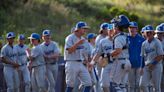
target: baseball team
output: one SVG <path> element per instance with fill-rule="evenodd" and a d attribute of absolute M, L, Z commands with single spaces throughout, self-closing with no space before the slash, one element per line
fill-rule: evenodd
<path fill-rule="evenodd" d="M 101 23 L 98 35 L 94 33 L 88 33 L 90 29 L 86 22 L 82 21 L 77 22 L 75 26 L 71 30 L 70 34 L 65 38 L 64 54 L 65 68 L 65 81 L 66 85 L 65 92 L 164 92 L 164 75 L 163 71 L 164 59 L 164 23 L 159 24 L 154 30 L 153 25 L 147 25 L 142 28 L 140 36 L 137 22 L 131 21 L 124 15 L 120 15 L 112 19 L 110 23 Z M 41 37 L 38 33 L 32 33 L 30 37 L 28 37 L 31 45 L 29 46 L 24 43 L 26 38 L 24 34 L 19 34 L 16 42 L 14 42 L 16 36 L 14 32 L 8 32 L 6 36 L 7 43 L 1 48 L 0 60 L 4 66 L 3 71 L 4 78 L 7 86 L 7 92 L 20 92 L 20 87 L 21 83 L 19 75 L 21 74 L 23 78 L 23 83 L 25 87 L 24 92 L 56 92 L 55 86 L 57 81 L 58 69 L 58 63 L 61 52 L 57 42 L 51 40 L 51 35 L 52 35 L 49 29 L 43 30 Z M 85 38 L 84 36 L 87 31 L 87 35 Z"/>

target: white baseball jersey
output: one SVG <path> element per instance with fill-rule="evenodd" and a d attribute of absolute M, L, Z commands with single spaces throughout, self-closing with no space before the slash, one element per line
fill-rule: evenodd
<path fill-rule="evenodd" d="M 98 49 L 99 44 L 101 39 L 105 38 L 107 36 L 104 36 L 100 34 L 96 37 L 95 42 L 96 47 L 95 51 L 99 50 Z"/>
<path fill-rule="evenodd" d="M 77 37 L 75 34 L 70 34 L 70 35 L 66 37 L 65 44 L 64 59 L 65 60 L 69 61 L 73 60 L 71 61 L 76 60 L 83 60 L 81 61 L 85 60 L 85 52 L 86 54 L 89 49 L 89 47 L 87 46 L 89 46 L 87 41 L 86 41 L 82 44 L 77 47 L 75 52 L 71 53 L 71 54 L 67 52 L 69 51 L 65 50 L 71 47 L 77 42 L 82 39 L 86 39 L 82 37 L 80 39 L 78 38 Z"/>
<path fill-rule="evenodd" d="M 41 45 L 41 47 L 45 55 L 49 55 L 47 56 L 54 54 L 54 53 L 58 53 L 59 55 L 60 51 L 60 50 L 57 43 L 53 41 L 51 41 L 49 45 L 46 45 L 44 41 Z M 45 63 L 53 63 L 54 61 L 54 59 L 49 59 L 46 61 L 49 61 Z"/>
<path fill-rule="evenodd" d="M 32 62 L 32 66 L 36 66 L 45 64 L 44 55 L 44 53 L 42 49 L 41 48 L 40 44 L 36 46 L 33 46 L 32 50 L 31 51 L 31 55 L 34 59 Z"/>
<path fill-rule="evenodd" d="M 18 63 L 17 62 L 17 57 L 18 53 L 17 55 L 17 50 L 15 46 L 12 47 L 8 44 L 7 44 L 3 46 L 1 50 L 1 57 L 5 57 L 6 58 L 12 62 Z M 13 66 L 9 64 L 3 64 L 6 66 L 6 65 L 9 66 Z"/>
<path fill-rule="evenodd" d="M 18 45 L 15 45 L 18 55 L 18 63 L 19 65 L 26 64 L 27 63 L 27 59 L 26 50 L 28 47 L 27 45 L 23 45 L 22 47 Z"/>
<path fill-rule="evenodd" d="M 142 45 L 141 52 L 141 56 L 143 56 L 145 60 L 145 63 L 146 65 L 153 62 L 155 57 L 159 55 L 163 55 L 164 53 L 162 49 L 162 45 L 160 41 L 156 38 L 155 38 L 150 42 L 147 41 L 149 40 L 145 40 Z"/>
<path fill-rule="evenodd" d="M 107 38 L 102 39 L 99 44 L 98 48 L 97 53 L 101 54 L 105 53 L 106 54 L 110 53 L 113 49 L 113 44 L 112 40 L 109 39 L 109 37 L 105 37 Z"/>
<path fill-rule="evenodd" d="M 118 34 L 116 35 L 117 36 L 115 39 L 114 40 L 114 49 L 117 48 L 123 48 L 127 43 L 127 39 L 126 35 L 122 35 Z M 119 58 L 129 58 L 128 48 L 126 49 L 125 49 L 116 57 Z M 118 37 L 117 35 L 119 35 Z"/>

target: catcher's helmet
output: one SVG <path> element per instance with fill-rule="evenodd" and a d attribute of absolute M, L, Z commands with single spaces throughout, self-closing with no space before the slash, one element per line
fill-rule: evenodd
<path fill-rule="evenodd" d="M 111 22 L 112 23 L 113 23 L 115 27 L 126 28 L 130 27 L 129 26 L 129 20 L 127 16 L 123 15 L 119 15 L 118 17 L 112 19 Z"/>

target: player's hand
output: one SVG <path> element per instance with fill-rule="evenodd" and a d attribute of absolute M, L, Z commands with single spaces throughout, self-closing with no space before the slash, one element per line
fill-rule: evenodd
<path fill-rule="evenodd" d="M 80 45 L 84 43 L 85 39 L 82 39 L 78 41 L 77 44 Z"/>
<path fill-rule="evenodd" d="M 16 63 L 13 62 L 12 65 L 16 68 L 18 68 L 20 65 Z"/>
<path fill-rule="evenodd" d="M 95 63 L 95 61 L 90 61 L 92 62 L 88 63 L 88 69 L 91 70 L 92 70 L 93 67 Z"/>
<path fill-rule="evenodd" d="M 52 59 L 58 59 L 59 55 L 58 53 L 56 54 L 54 54 L 49 57 Z"/>
<path fill-rule="evenodd" d="M 89 62 L 87 66 L 89 72 L 91 72 L 93 67 L 93 64 L 92 66 Z"/>
<path fill-rule="evenodd" d="M 49 56 L 48 55 L 44 55 L 45 60 L 47 61 L 49 58 Z"/>
<path fill-rule="evenodd" d="M 149 64 L 148 67 L 150 71 L 154 70 L 155 65 L 151 64 Z"/>

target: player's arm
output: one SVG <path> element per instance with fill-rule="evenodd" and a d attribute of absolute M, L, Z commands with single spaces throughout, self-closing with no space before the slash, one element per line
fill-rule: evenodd
<path fill-rule="evenodd" d="M 163 59 L 163 55 L 159 55 L 155 57 L 153 63 L 156 62 L 158 63 L 159 62 Z"/>
<path fill-rule="evenodd" d="M 59 53 L 53 53 L 55 54 L 48 55 L 44 55 L 44 58 L 47 59 L 53 59 L 57 61 L 58 61 L 59 57 L 61 54 Z"/>
<path fill-rule="evenodd" d="M 101 55 L 102 54 L 97 53 L 93 56 L 93 60 L 92 58 L 91 63 L 95 64 Z"/>
<path fill-rule="evenodd" d="M 29 60 L 29 61 L 33 61 L 34 59 L 34 57 L 32 57 L 31 52 L 32 51 L 28 48 L 27 47 L 26 52 L 27 56 Z"/>
<path fill-rule="evenodd" d="M 32 61 L 36 58 L 35 57 L 29 56 L 28 57 L 30 61 Z"/>
<path fill-rule="evenodd" d="M 59 56 L 61 55 L 59 47 L 57 43 L 56 43 L 54 47 L 56 48 L 54 48 L 54 52 L 50 57 L 50 58 L 58 60 Z"/>
<path fill-rule="evenodd" d="M 10 60 L 5 57 L 0 57 L 2 58 L 2 62 L 6 64 L 12 64 Z"/>
<path fill-rule="evenodd" d="M 6 57 L 2 57 L 2 61 L 3 63 L 12 65 L 18 67 L 20 65 L 18 64 L 13 62 Z"/>
<path fill-rule="evenodd" d="M 156 64 L 158 64 L 159 61 L 160 63 L 161 59 L 162 61 L 163 55 L 159 55 L 155 57 L 153 62 L 150 64 L 148 66 L 150 70 L 153 70 Z"/>
<path fill-rule="evenodd" d="M 164 53 L 163 50 L 162 45 L 160 41 L 157 41 L 156 45 L 157 51 L 157 56 L 152 60 L 155 60 L 151 63 L 155 65 L 156 64 L 162 60 L 163 58 Z"/>
<path fill-rule="evenodd" d="M 117 48 L 111 52 L 110 55 L 113 57 L 117 57 L 122 51 L 122 49 L 121 48 Z"/>
<path fill-rule="evenodd" d="M 76 51 L 77 47 L 82 44 L 84 44 L 82 43 L 86 40 L 84 39 L 82 39 L 77 42 L 72 46 L 71 47 L 66 49 L 66 51 L 67 49 L 69 54 L 70 52 L 70 54 Z"/>

